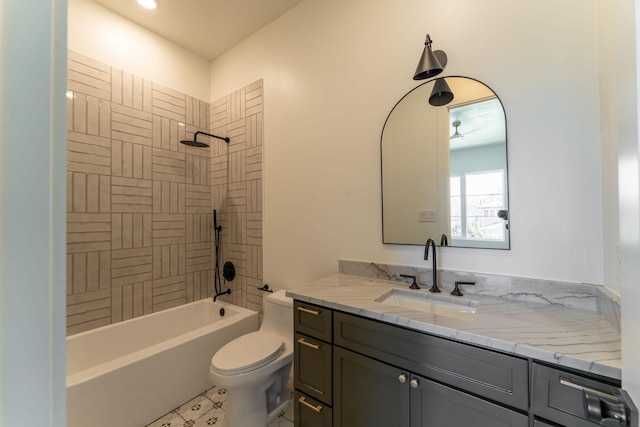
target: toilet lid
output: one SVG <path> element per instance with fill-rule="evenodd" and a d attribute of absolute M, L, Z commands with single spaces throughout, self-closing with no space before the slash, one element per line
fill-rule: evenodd
<path fill-rule="evenodd" d="M 285 346 L 281 337 L 272 333 L 258 331 L 247 334 L 233 340 L 225 345 L 213 356 L 211 364 L 216 371 L 226 374 L 236 374 L 246 372 L 257 369 L 269 363 L 277 358 L 282 352 Z"/>

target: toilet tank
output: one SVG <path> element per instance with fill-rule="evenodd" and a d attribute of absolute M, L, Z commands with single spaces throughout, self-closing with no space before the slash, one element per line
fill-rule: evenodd
<path fill-rule="evenodd" d="M 280 290 L 273 293 L 267 294 L 263 300 L 264 314 L 263 321 L 260 330 L 275 333 L 281 336 L 288 341 L 293 341 L 293 300 L 285 295 L 285 290 Z"/>

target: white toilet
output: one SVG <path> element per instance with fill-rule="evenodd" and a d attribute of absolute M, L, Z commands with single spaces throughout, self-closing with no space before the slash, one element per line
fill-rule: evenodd
<path fill-rule="evenodd" d="M 244 335 L 231 341 L 213 355 L 208 376 L 213 384 L 227 390 L 228 398 L 228 407 L 225 417 L 225 427 L 265 427 L 287 406 L 291 399 L 291 392 L 287 386 L 293 359 L 293 300 L 285 295 L 285 291 L 281 290 L 268 295 L 264 300 L 264 317 L 259 331 Z"/>

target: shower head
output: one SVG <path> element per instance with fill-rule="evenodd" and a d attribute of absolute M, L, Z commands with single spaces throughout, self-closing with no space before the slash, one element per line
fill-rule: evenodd
<path fill-rule="evenodd" d="M 203 142 L 193 141 L 182 140 L 184 141 L 180 141 L 180 144 L 188 145 L 190 147 L 207 147 L 210 145 Z"/>
<path fill-rule="evenodd" d="M 190 141 L 192 140 L 181 140 L 180 142 L 185 145 L 196 147 L 200 147 L 204 148 L 205 147 L 209 147 L 209 145 L 205 143 L 194 141 L 196 140 Z"/>
<path fill-rule="evenodd" d="M 182 140 L 179 142 L 185 145 L 196 147 L 209 147 L 209 145 L 205 143 L 199 142 L 197 140 L 197 136 L 198 134 L 202 134 L 211 137 L 223 140 L 228 143 L 231 141 L 228 137 L 222 137 L 204 132 L 200 131 L 194 132 L 194 136 L 193 140 Z"/>

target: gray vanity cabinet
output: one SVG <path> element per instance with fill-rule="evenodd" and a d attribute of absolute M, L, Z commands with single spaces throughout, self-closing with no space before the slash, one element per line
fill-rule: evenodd
<path fill-rule="evenodd" d="M 392 325 L 336 311 L 334 315 L 334 346 L 339 346 L 404 369 L 413 373 L 507 406 L 527 412 L 529 392 L 528 387 L 528 360 L 480 348 Z"/>
<path fill-rule="evenodd" d="M 334 350 L 334 427 L 373 427 L 377 426 L 416 427 L 472 426 L 477 427 L 528 427 L 527 416 L 387 364 L 336 346 Z"/>
<path fill-rule="evenodd" d="M 466 392 L 479 390 L 500 401 L 507 401 L 528 410 L 527 361 L 461 344 L 340 312 L 334 312 L 334 359 L 333 388 L 334 427 L 361 427 L 384 426 L 411 427 L 472 426 L 477 427 L 528 427 L 528 416 Z"/>
<path fill-rule="evenodd" d="M 296 427 L 539 427 L 583 427 L 600 425 L 638 427 L 638 410 L 617 381 L 550 366 L 541 362 L 470 345 L 380 321 L 295 301 L 295 343 L 294 371 Z"/>

